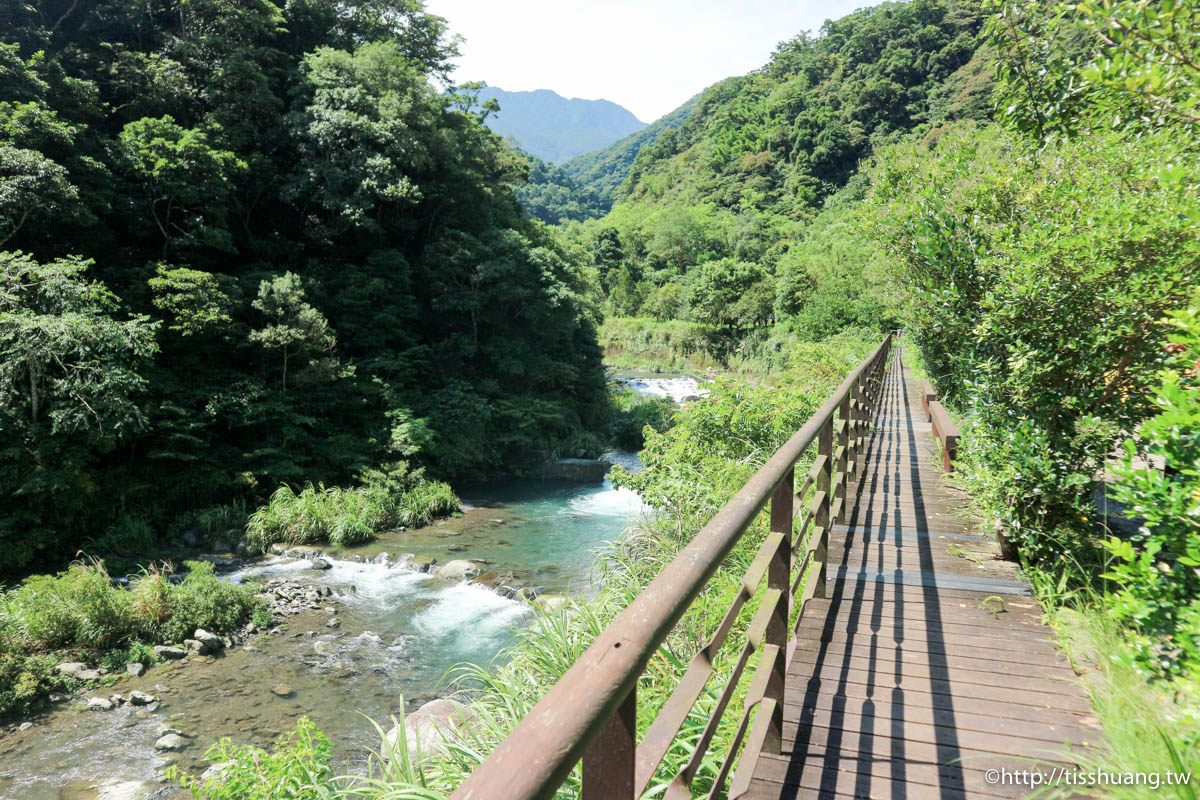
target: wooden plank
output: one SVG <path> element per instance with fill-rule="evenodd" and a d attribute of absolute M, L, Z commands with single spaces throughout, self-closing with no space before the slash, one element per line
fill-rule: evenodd
<path fill-rule="evenodd" d="M 827 753 L 818 750 L 806 752 L 800 766 L 789 769 L 789 761 L 780 757 L 761 760 L 751 791 L 764 792 L 773 797 L 795 797 L 868 798 L 872 800 L 891 800 L 908 797 L 969 797 L 1019 798 L 1028 792 L 1026 787 L 986 783 L 986 772 L 950 767 L 942 767 L 936 764 L 908 759 L 876 758 L 863 759 L 842 757 L 839 753 Z"/>
<path fill-rule="evenodd" d="M 834 636 L 829 631 L 817 630 L 801 626 L 796 639 L 798 649 L 812 650 L 825 646 L 828 652 L 836 652 L 835 648 L 852 649 L 858 651 L 872 647 L 889 650 L 905 657 L 923 653 L 927 655 L 933 653 L 944 656 L 971 657 L 995 663 L 1024 664 L 1032 666 L 1050 666 L 1070 670 L 1069 662 L 1063 655 L 1052 648 L 1015 648 L 1004 639 L 975 637 L 943 639 L 938 635 L 931 640 L 928 636 L 915 636 L 911 633 L 898 636 L 895 631 L 884 630 L 880 631 L 861 630 Z"/>
<path fill-rule="evenodd" d="M 797 647 L 797 658 L 803 658 L 802 654 L 816 654 L 828 661 L 835 661 L 841 664 L 862 664 L 875 669 L 893 671 L 893 667 L 924 667 L 934 670 L 962 670 L 964 679 L 972 679 L 976 682 L 988 682 L 1001 680 L 1003 675 L 1017 680 L 1014 688 L 1018 688 L 1025 680 L 1036 679 L 1071 681 L 1076 678 L 1074 672 L 1062 662 L 1046 664 L 1031 664 L 993 659 L 985 656 L 968 656 L 955 653 L 931 652 L 918 646 L 899 649 L 894 646 L 857 647 L 842 640 L 831 642 L 813 642 L 814 647 L 806 648 Z"/>
<path fill-rule="evenodd" d="M 1099 723 L 1091 712 L 1065 711 L 1047 704 L 1039 705 L 1020 704 L 1007 700 L 991 700 L 980 698 L 963 699 L 947 694 L 909 689 L 896 693 L 888 689 L 889 695 L 896 695 L 902 704 L 937 709 L 956 709 L 967 708 L 971 713 L 993 717 L 1008 718 L 1018 714 L 1021 719 L 1046 725 L 1068 725 L 1099 732 Z M 810 702 L 808 696 L 801 698 L 805 704 L 815 708 L 832 707 L 832 703 L 847 699 L 871 699 L 880 695 L 881 688 L 876 685 L 839 681 L 835 688 L 820 693 Z"/>
<path fill-rule="evenodd" d="M 1065 720 L 1053 725 L 1032 723 L 1024 719 L 999 717 L 976 714 L 960 707 L 938 709 L 887 701 L 888 691 L 880 689 L 880 698 L 841 698 L 830 707 L 815 705 L 811 707 L 790 706 L 784 712 L 784 722 L 801 722 L 806 725 L 825 727 L 848 727 L 855 730 L 865 730 L 864 726 L 890 731 L 892 736 L 903 727 L 906 740 L 913 740 L 908 734 L 908 726 L 918 726 L 921 732 L 937 727 L 983 735 L 974 739 L 992 747 L 988 742 L 1000 739 L 1020 739 L 1038 743 L 1018 742 L 1013 745 L 1024 751 L 1031 747 L 1060 749 L 1066 742 L 1080 743 L 1099 741 L 1099 730 L 1077 726 L 1077 719 Z"/>

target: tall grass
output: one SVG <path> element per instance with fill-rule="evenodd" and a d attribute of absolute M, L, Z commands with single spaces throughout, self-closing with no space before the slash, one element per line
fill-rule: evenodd
<path fill-rule="evenodd" d="M 1192 773 L 1200 776 L 1200 687 L 1186 679 L 1167 680 L 1148 675 L 1139 666 L 1126 629 L 1108 612 L 1104 595 L 1087 584 L 1084 577 L 1094 571 L 1090 565 L 1065 562 L 1055 574 L 1043 569 L 1028 570 L 1030 582 L 1077 673 L 1103 731 L 1093 743 L 1072 753 L 1081 770 L 1139 774 Z M 1037 796 L 1047 798 L 1101 797 L 1116 800 L 1146 800 L 1153 797 L 1173 797 L 1182 800 L 1200 799 L 1200 782 L 1189 785 L 1165 787 L 1113 785 L 1098 787 L 1061 786 L 1047 788 Z"/>
<path fill-rule="evenodd" d="M 52 690 L 64 688 L 64 680 L 53 673 L 53 666 L 65 660 L 103 661 L 112 651 L 130 652 L 137 644 L 180 641 L 200 626 L 215 632 L 228 632 L 239 626 L 263 605 L 250 587 L 238 586 L 217 579 L 209 562 L 186 562 L 189 571 L 182 581 L 173 582 L 160 569 L 148 568 L 126 589 L 113 583 L 102 561 L 74 563 L 63 574 L 31 576 L 18 586 L 0 595 L 0 715 L 28 710 Z"/>
<path fill-rule="evenodd" d="M 353 489 L 307 484 L 298 493 L 289 486 L 282 486 L 275 491 L 267 504 L 251 515 L 247 524 L 245 541 L 253 552 L 264 552 L 272 543 L 279 542 L 293 545 L 327 542 L 336 546 L 350 546 L 372 540 L 377 532 L 399 526 L 416 527 L 428 524 L 438 517 L 457 510 L 460 501 L 447 484 L 428 480 L 419 475 L 397 475 L 377 471 L 368 474 L 362 486 Z"/>

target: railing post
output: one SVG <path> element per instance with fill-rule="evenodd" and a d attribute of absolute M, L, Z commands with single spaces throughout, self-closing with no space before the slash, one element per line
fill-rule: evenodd
<path fill-rule="evenodd" d="M 778 607 L 768 624 L 764 640 L 765 647 L 773 645 L 779 649 L 766 689 L 765 698 L 776 700 L 763 751 L 773 754 L 780 754 L 782 745 L 782 717 L 786 679 L 786 660 L 782 654 L 786 653 L 792 597 L 791 587 L 794 484 L 794 468 L 786 471 L 773 493 L 770 506 L 770 532 L 784 534 L 768 568 L 768 590 L 780 590 Z"/>
<path fill-rule="evenodd" d="M 838 509 L 835 522 L 844 522 L 846 515 L 846 493 L 848 477 L 848 462 L 850 446 L 850 421 L 851 393 L 848 393 L 839 406 L 838 417 L 841 424 L 837 444 L 841 448 L 839 457 L 834 467 L 834 475 L 836 483 L 833 492 L 833 503 Z"/>
<path fill-rule="evenodd" d="M 582 800 L 635 800 L 635 772 L 637 692 L 636 684 L 614 713 L 604 725 L 584 753 L 582 761 Z"/>
<path fill-rule="evenodd" d="M 824 457 L 823 467 L 818 471 L 815 483 L 816 492 L 821 499 L 814 513 L 813 523 L 816 534 L 819 538 L 814 551 L 813 560 L 817 563 L 813 596 L 820 598 L 825 596 L 826 582 L 826 564 L 828 556 L 828 542 L 829 534 L 833 463 L 833 422 L 831 418 L 821 428 L 818 435 L 818 457 Z"/>

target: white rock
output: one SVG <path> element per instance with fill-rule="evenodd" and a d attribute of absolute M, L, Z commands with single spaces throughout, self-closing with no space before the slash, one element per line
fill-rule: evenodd
<path fill-rule="evenodd" d="M 89 668 L 87 664 L 80 662 L 66 662 L 57 665 L 55 669 L 57 672 L 79 680 L 88 681 L 98 680 L 101 676 L 101 672 L 97 670 Z"/>
<path fill-rule="evenodd" d="M 481 574 L 481 568 L 474 562 L 462 559 L 457 559 L 448 562 L 437 569 L 437 574 L 439 577 L 451 580 L 468 580 Z"/>
<path fill-rule="evenodd" d="M 210 653 L 219 651 L 224 648 L 224 640 L 218 635 L 207 631 L 201 628 L 197 628 L 192 637 L 206 647 L 205 653 Z"/>
<path fill-rule="evenodd" d="M 159 788 L 156 784 L 142 781 L 125 781 L 110 779 L 93 787 L 97 792 L 94 800 L 149 800 Z"/>
<path fill-rule="evenodd" d="M 139 706 L 149 705 L 156 702 L 157 698 L 138 690 L 135 690 L 130 693 L 129 701 L 132 705 Z"/>
<path fill-rule="evenodd" d="M 90 711 L 108 711 L 114 709 L 114 703 L 109 699 L 101 697 L 92 697 L 87 699 L 87 709 Z"/>
<path fill-rule="evenodd" d="M 461 703 L 449 698 L 442 698 L 428 702 L 404 718 L 404 730 L 406 746 L 411 758 L 424 758 L 444 752 L 447 740 L 452 740 L 459 731 L 474 719 L 475 713 Z M 384 739 L 389 749 L 397 747 L 400 733 L 399 725 L 390 730 Z"/>
<path fill-rule="evenodd" d="M 140 677 L 145 673 L 146 667 L 141 662 L 131 662 L 126 665 L 126 670 L 128 674 L 134 677 Z"/>
<path fill-rule="evenodd" d="M 153 648 L 154 651 L 161 659 L 172 660 L 184 658 L 187 654 L 187 651 L 181 648 L 169 646 L 158 645 Z"/>
<path fill-rule="evenodd" d="M 224 772 L 236 762 L 231 760 L 214 764 L 206 769 L 201 776 L 201 781 L 215 780 L 219 779 Z"/>
<path fill-rule="evenodd" d="M 156 741 L 154 746 L 157 751 L 176 751 L 182 749 L 188 745 L 188 741 L 182 735 L 171 733 L 163 736 Z"/>

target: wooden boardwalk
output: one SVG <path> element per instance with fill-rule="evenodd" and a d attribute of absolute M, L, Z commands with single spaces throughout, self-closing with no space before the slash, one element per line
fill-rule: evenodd
<path fill-rule="evenodd" d="M 846 524 L 831 529 L 827 597 L 810 600 L 788 672 L 782 756 L 761 756 L 755 770 L 749 798 L 862 798 L 919 800 L 1025 796 L 1032 786 L 991 782 L 989 770 L 1023 771 L 1073 765 L 1070 749 L 1094 745 L 1101 735 L 1073 672 L 1012 565 L 995 560 L 995 541 L 974 531 L 963 513 L 965 498 L 943 480 L 936 445 L 921 408 L 920 396 L 896 349 L 887 375 L 885 392 L 859 480 L 847 489 L 851 499 Z"/>

